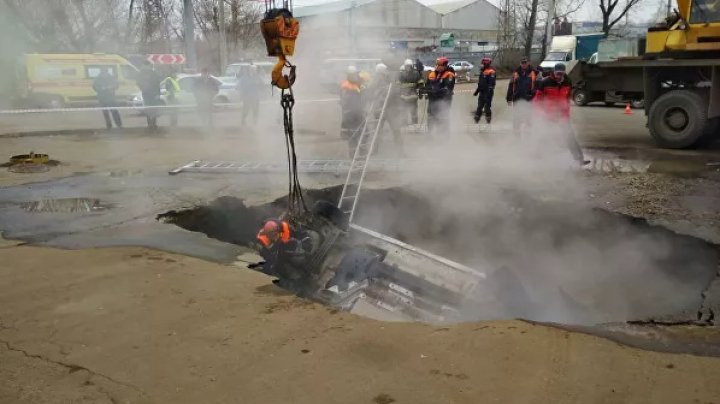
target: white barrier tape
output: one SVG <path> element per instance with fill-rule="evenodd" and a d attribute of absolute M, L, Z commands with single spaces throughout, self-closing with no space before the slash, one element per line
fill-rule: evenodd
<path fill-rule="evenodd" d="M 5 110 L 0 110 L 0 115 L 16 115 L 23 114 L 46 113 L 86 112 L 109 110 L 129 110 L 141 112 L 142 111 L 154 109 L 166 110 L 171 109 L 186 109 L 191 110 L 199 108 L 196 104 L 181 104 L 179 105 L 168 105 L 146 106 L 141 105 L 135 106 L 99 107 L 58 108 L 52 109 L 27 109 Z M 329 99 L 296 100 L 296 104 L 299 105 L 310 103 L 339 102 L 339 98 L 327 98 Z M 243 103 L 216 103 L 213 107 L 224 109 L 233 109 L 242 107 Z M 271 101 L 261 101 L 260 104 L 272 104 L 277 103 L 276 99 Z"/>

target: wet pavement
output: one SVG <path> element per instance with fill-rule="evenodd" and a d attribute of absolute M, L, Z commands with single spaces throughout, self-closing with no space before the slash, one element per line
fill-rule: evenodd
<path fill-rule="evenodd" d="M 75 176 L 48 182 L 0 189 L 0 221 L 6 238 L 27 241 L 35 244 L 66 248 L 83 248 L 117 246 L 146 246 L 222 262 L 232 262 L 238 251 L 237 247 L 212 240 L 194 233 L 178 231 L 158 223 L 154 218 L 157 214 L 179 206 L 188 206 L 228 187 L 224 181 L 209 179 L 176 178 L 165 175 L 149 176 L 141 175 L 121 176 L 115 173 Z"/>
<path fill-rule="evenodd" d="M 598 261 L 616 269 L 610 273 L 591 265 L 577 274 L 571 285 L 559 289 L 553 282 L 553 258 L 538 254 L 544 244 L 531 237 L 494 257 L 493 268 L 503 265 L 531 269 L 535 263 L 540 270 L 520 274 L 540 302 L 548 302 L 545 312 L 525 312 L 516 316 L 544 321 L 577 323 L 578 312 L 571 311 L 555 295 L 567 295 L 583 309 L 598 307 L 591 317 L 591 324 L 632 320 L 638 324 L 614 323 L 605 326 L 587 328 L 589 332 L 650 349 L 710 354 L 717 351 L 717 339 L 707 338 L 705 348 L 698 348 L 697 341 L 706 337 L 687 336 L 671 329 L 679 324 L 710 330 L 720 309 L 720 283 L 717 278 L 717 248 L 706 242 L 605 212 L 578 226 L 573 219 L 585 214 L 561 205 L 554 207 L 533 201 L 532 206 L 543 206 L 542 215 L 532 216 L 534 207 L 520 203 L 483 222 L 497 225 L 479 230 L 488 236 L 485 249 L 456 240 L 452 243 L 436 244 L 431 237 L 413 237 L 424 232 L 413 224 L 393 233 L 388 218 L 404 217 L 396 208 L 409 202 L 382 204 L 390 210 L 378 220 L 360 216 L 369 226 L 441 254 L 448 254 L 469 265 L 486 263 L 472 260 L 502 243 L 500 228 L 549 227 L 538 217 L 567 218 L 543 234 L 551 247 L 566 250 L 579 247 L 560 236 L 568 227 L 590 236 L 582 248 L 601 239 L 603 248 L 591 250 Z M 53 157 L 65 161 L 70 150 L 86 143 L 101 144 L 100 152 L 113 152 L 119 146 L 122 152 L 107 162 L 88 159 L 86 166 L 74 161 L 59 169 L 61 179 L 0 189 L 0 227 L 5 238 L 62 248 L 79 248 L 134 245 L 145 246 L 226 263 L 233 263 L 238 255 L 248 251 L 246 247 L 211 238 L 200 232 L 191 232 L 156 220 L 157 215 L 173 210 L 204 205 L 219 195 L 248 196 L 255 203 L 264 201 L 284 188 L 282 176 L 252 176 L 232 177 L 200 175 L 167 176 L 166 170 L 196 158 L 220 155 L 217 149 L 195 149 L 186 145 L 172 151 L 154 161 L 146 156 L 128 155 L 124 151 L 167 150 L 145 145 L 142 130 L 125 138 L 116 137 L 114 133 L 86 138 L 70 134 L 65 139 L 37 137 L 13 140 L 13 152 L 27 152 L 26 145 L 44 144 Z M 582 144 L 593 146 L 587 153 L 591 161 L 586 170 L 592 175 L 623 178 L 627 175 L 661 174 L 681 178 L 718 178 L 720 154 L 716 149 L 681 151 L 655 149 L 642 124 L 642 116 L 622 117 L 622 109 L 592 108 L 573 108 L 575 116 L 595 117 L 577 123 Z M 696 221 L 657 217 L 650 222 L 720 243 L 718 228 Z M 344 145 L 333 136 L 325 137 L 332 129 L 322 128 L 300 147 L 316 142 L 328 145 L 326 157 L 344 153 Z M 223 138 L 206 138 L 208 142 L 233 151 L 231 155 L 254 155 L 252 148 L 242 149 L 243 139 L 229 141 L 231 133 L 226 130 L 219 133 Z M 686 207 L 701 209 L 718 201 L 715 196 L 678 194 Z M 621 240 L 628 232 L 641 242 L 637 254 L 619 255 L 620 243 L 612 243 L 613 239 Z M 642 254 L 652 256 L 659 271 L 646 271 L 645 266 L 632 266 Z M 189 134 L 172 134 L 172 144 L 191 143 Z M 503 136 L 508 134 L 508 124 L 494 126 Z M 668 324 L 671 330 L 664 334 L 657 330 L 658 324 Z M 61 154 L 52 148 L 61 142 L 67 143 Z M 502 117 L 504 105 L 498 103 L 498 117 Z M 79 171 L 94 172 L 90 174 L 66 176 Z M 112 171 L 97 173 L 107 166 L 116 167 Z M 427 217 L 426 213 L 417 211 L 412 217 Z M 167 143 L 169 135 L 155 140 Z M 614 256 L 627 262 L 606 260 Z M 468 251 L 474 252 L 477 256 L 462 255 Z M 581 268 L 583 261 L 573 263 Z M 338 183 L 334 177 L 327 182 Z M 614 225 L 600 226 L 608 221 Z"/>
<path fill-rule="evenodd" d="M 699 239 L 680 235 L 640 220 L 600 211 L 589 206 L 539 200 L 510 190 L 502 199 L 512 203 L 498 209 L 473 213 L 472 204 L 466 206 L 465 222 L 457 222 L 457 217 L 443 217 L 432 204 L 412 193 L 392 189 L 367 191 L 357 215 L 360 224 L 467 265 L 491 272 L 502 267 L 511 267 L 535 301 L 532 307 L 521 307 L 505 313 L 508 317 L 575 324 L 594 324 L 628 320 L 691 323 L 712 321 L 712 313 L 719 312 L 717 290 L 702 296 L 717 274 L 718 252 L 716 247 Z M 73 249 L 115 246 L 145 246 L 226 263 L 232 263 L 240 253 L 246 252 L 258 222 L 275 211 L 260 207 L 260 213 L 246 217 L 229 211 L 211 212 L 190 231 L 155 220 L 158 215 L 169 211 L 202 205 L 218 194 L 252 188 L 253 176 L 243 176 L 243 185 L 230 191 L 223 176 L 192 175 L 180 176 L 107 173 L 71 177 L 49 182 L 0 189 L 0 221 L 6 238 L 26 241 L 34 244 Z M 497 314 L 482 314 L 482 307 L 465 307 L 467 320 L 496 318 Z M 319 193 L 327 199 L 336 199 L 339 189 L 333 188 Z M 513 245 L 508 244 L 501 235 L 515 233 Z M 449 228 L 466 236 L 457 239 Z M 246 234 L 240 238 L 231 238 L 238 232 Z M 397 218 L 403 218 L 404 226 L 398 226 Z M 215 234 L 204 229 L 208 226 L 215 228 Z M 282 204 L 275 203 L 275 210 L 282 210 Z"/>

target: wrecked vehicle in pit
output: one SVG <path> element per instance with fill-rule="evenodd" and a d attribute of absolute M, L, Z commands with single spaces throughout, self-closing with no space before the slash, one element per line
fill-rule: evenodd
<path fill-rule="evenodd" d="M 507 269 L 495 270 L 489 275 L 376 232 L 348 222 L 347 216 L 331 203 L 321 200 L 316 202 L 311 211 L 296 220 L 302 234 L 311 240 L 312 247 L 306 255 L 300 276 L 293 279 L 284 276 L 284 271 L 271 271 L 260 263 L 248 267 L 279 278 L 276 284 L 297 294 L 341 310 L 354 312 L 384 320 L 415 320 L 433 323 L 448 323 L 462 320 L 461 307 L 469 303 L 499 317 L 512 310 L 512 306 L 531 304 L 519 280 Z M 514 291 L 512 301 L 505 301 L 490 290 L 492 284 L 494 290 Z"/>

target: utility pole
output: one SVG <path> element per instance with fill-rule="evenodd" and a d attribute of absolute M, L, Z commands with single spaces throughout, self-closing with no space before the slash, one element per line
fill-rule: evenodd
<path fill-rule="evenodd" d="M 348 18 L 349 19 L 348 28 L 349 42 L 350 40 L 349 46 L 350 44 L 351 55 L 355 56 L 355 34 L 353 14 L 354 10 L 356 6 L 356 1 L 352 0 Z"/>
<path fill-rule="evenodd" d="M 187 67 L 193 69 L 197 67 L 197 61 L 195 45 L 194 19 L 193 4 L 193 0 L 183 0 L 183 17 L 184 25 L 185 47 Z"/>
<path fill-rule="evenodd" d="M 218 14 L 219 20 L 219 39 L 220 57 L 220 61 L 221 75 L 224 70 L 227 64 L 227 51 L 226 32 L 225 9 L 225 0 L 218 0 L 219 4 L 219 10 Z"/>
<path fill-rule="evenodd" d="M 553 24 L 555 17 L 555 0 L 548 0 L 548 13 L 546 25 L 545 40 L 544 52 L 543 57 L 547 54 L 552 40 L 552 32 Z"/>
<path fill-rule="evenodd" d="M 505 48 L 509 48 L 510 24 L 510 0 L 506 0 L 505 5 L 504 33 L 503 46 Z"/>

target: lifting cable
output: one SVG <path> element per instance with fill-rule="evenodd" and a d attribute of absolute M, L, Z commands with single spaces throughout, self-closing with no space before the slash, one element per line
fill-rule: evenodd
<path fill-rule="evenodd" d="M 283 120 L 288 161 L 289 179 L 288 204 L 288 213 L 292 216 L 308 211 L 302 192 L 299 180 L 297 165 L 297 159 L 295 147 L 293 119 L 293 109 L 295 102 L 291 86 L 287 89 L 281 89 L 281 105 L 283 109 Z"/>
<path fill-rule="evenodd" d="M 278 60 L 271 74 L 272 85 L 281 89 L 281 106 L 283 110 L 283 121 L 287 153 L 289 178 L 288 205 L 288 216 L 292 219 L 308 211 L 303 197 L 298 175 L 293 122 L 293 109 L 295 102 L 292 86 L 296 78 L 296 67 L 289 62 L 286 57 L 293 55 L 296 39 L 299 33 L 299 22 L 292 16 L 292 0 L 265 0 L 265 14 L 261 24 L 261 31 L 265 40 L 268 56 L 276 56 Z M 288 75 L 283 72 L 284 67 L 289 69 Z"/>

